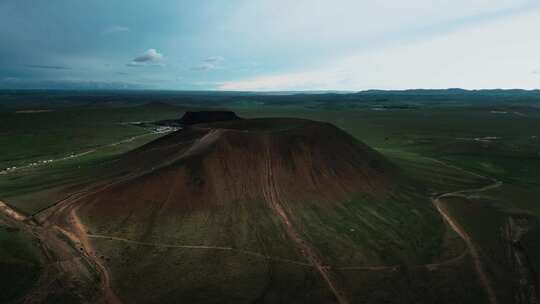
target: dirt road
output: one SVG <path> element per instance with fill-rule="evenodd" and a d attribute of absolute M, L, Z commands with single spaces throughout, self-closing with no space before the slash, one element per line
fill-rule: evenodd
<path fill-rule="evenodd" d="M 437 210 L 453 230 L 464 240 L 473 260 L 475 268 L 481 283 L 485 290 L 489 299 L 490 303 L 494 304 L 498 303 L 496 295 L 488 276 L 485 271 L 480 256 L 479 251 L 469 235 L 450 214 L 441 199 L 455 197 L 463 197 L 467 198 L 467 194 L 482 192 L 502 186 L 502 182 L 475 174 L 476 173 L 469 172 L 469 173 L 483 178 L 488 180 L 492 180 L 492 184 L 479 188 L 463 190 L 441 194 L 432 199 L 433 202 Z M 467 170 L 462 169 L 460 170 L 468 172 Z"/>
<path fill-rule="evenodd" d="M 0 213 L 4 213 L 5 214 L 9 217 L 17 221 L 22 221 L 26 220 L 27 217 L 23 214 L 13 209 L 6 204 L 4 202 L 0 201 Z"/>
<path fill-rule="evenodd" d="M 194 245 L 188 245 L 172 244 L 160 243 L 146 242 L 136 241 L 124 238 L 117 237 L 105 235 L 88 234 L 87 237 L 91 239 L 100 239 L 112 241 L 116 241 L 128 243 L 141 246 L 146 246 L 166 248 L 193 249 L 210 250 L 231 251 L 253 256 L 258 257 L 264 259 L 304 266 L 312 267 L 311 264 L 293 260 L 276 257 L 274 257 L 257 252 L 230 247 L 216 246 Z"/>
<path fill-rule="evenodd" d="M 93 270 L 93 260 L 83 253 L 78 250 L 76 245 L 79 240 L 67 239 L 63 236 L 67 235 L 62 232 L 60 228 L 56 226 L 50 227 L 45 227 L 32 220 L 32 218 L 13 209 L 7 204 L 0 202 L 0 213 L 6 216 L 6 220 L 12 225 L 20 229 L 28 235 L 33 237 L 40 248 L 46 260 L 38 283 L 21 301 L 24 303 L 41 303 L 52 294 L 62 294 L 69 293 L 73 296 L 80 297 L 80 300 L 90 300 L 82 294 L 87 290 L 91 290 L 96 284 L 91 277 L 91 273 L 95 273 Z"/>
<path fill-rule="evenodd" d="M 291 222 L 287 214 L 282 205 L 279 191 L 273 171 L 271 147 L 269 143 L 267 143 L 267 149 L 265 159 L 264 185 L 263 194 L 266 200 L 284 225 L 287 234 L 296 244 L 302 253 L 307 259 L 316 269 L 328 286 L 330 290 L 334 295 L 339 304 L 347 304 L 348 302 L 343 293 L 338 288 L 328 271 L 328 267 L 324 266 L 319 256 L 315 252 L 313 248 L 304 240 L 302 238 Z"/>
<path fill-rule="evenodd" d="M 106 303 L 113 304 L 120 304 L 121 302 L 114 292 L 111 286 L 111 276 L 106 266 L 97 255 L 95 250 L 87 235 L 87 229 L 80 220 L 77 214 L 77 210 L 81 205 L 83 199 L 93 194 L 106 189 L 124 180 L 120 179 L 114 182 L 97 186 L 93 188 L 86 189 L 76 193 L 59 202 L 49 209 L 46 218 L 40 223 L 43 227 L 51 229 L 58 229 L 74 243 L 83 248 L 82 254 L 95 266 L 95 270 L 99 273 L 100 279 L 100 286 Z"/>
<path fill-rule="evenodd" d="M 95 250 L 92 244 L 89 240 L 87 234 L 87 230 L 81 222 L 79 218 L 76 213 L 76 208 L 72 208 L 70 212 L 70 221 L 74 224 L 71 226 L 74 230 L 74 241 L 79 242 L 83 246 L 85 254 L 92 260 L 97 267 L 98 267 L 101 279 L 101 287 L 104 293 L 105 298 L 108 303 L 113 304 L 118 304 L 122 303 L 111 288 L 111 282 L 110 273 L 106 267 L 97 255 Z"/>

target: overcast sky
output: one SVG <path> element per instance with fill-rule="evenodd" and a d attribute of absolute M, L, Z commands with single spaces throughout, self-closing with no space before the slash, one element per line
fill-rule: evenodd
<path fill-rule="evenodd" d="M 0 0 L 0 88 L 133 88 L 187 90 L 344 90 L 424 88 L 540 88 L 540 1 L 536 0 L 310 0 L 163 0 L 159 1 L 121 0 Z"/>

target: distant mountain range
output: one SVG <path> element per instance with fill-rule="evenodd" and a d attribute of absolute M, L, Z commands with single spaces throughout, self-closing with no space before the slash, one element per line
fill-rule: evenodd
<path fill-rule="evenodd" d="M 540 89 L 527 90 L 525 89 L 485 89 L 471 90 L 458 88 L 438 89 L 417 89 L 395 90 L 386 90 L 374 89 L 358 91 L 323 90 L 301 91 L 217 91 L 213 90 L 201 91 L 179 90 L 151 90 L 139 89 L 134 87 L 118 88 L 94 85 L 84 89 L 65 88 L 41 89 L 28 89 L 24 88 L 10 89 L 0 87 L 0 96 L 5 94 L 30 93 L 58 92 L 71 93 L 75 95 L 84 95 L 90 92 L 94 94 L 122 94 L 133 95 L 135 92 L 137 95 L 144 94 L 181 95 L 214 96 L 270 96 L 303 95 L 463 95 L 467 94 L 484 95 L 540 95 Z"/>
<path fill-rule="evenodd" d="M 501 96 L 518 95 L 540 95 L 540 90 L 536 89 L 535 90 L 513 89 L 489 89 L 473 90 L 469 90 L 458 88 L 450 88 L 448 89 L 420 89 L 398 90 L 369 90 L 357 92 L 356 94 L 363 95 L 432 95 L 467 95 L 471 94 L 480 95 L 497 95 Z"/>

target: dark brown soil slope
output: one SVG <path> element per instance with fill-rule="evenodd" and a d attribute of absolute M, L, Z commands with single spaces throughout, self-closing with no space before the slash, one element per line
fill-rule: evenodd
<path fill-rule="evenodd" d="M 231 203 L 239 200 L 264 201 L 263 192 L 267 179 L 265 173 L 270 160 L 274 178 L 284 198 L 288 201 L 318 200 L 331 203 L 344 200 L 350 195 L 358 193 L 383 194 L 391 184 L 391 178 L 395 169 L 379 154 L 341 130 L 330 124 L 294 119 L 256 119 L 214 124 L 201 125 L 176 132 L 155 141 L 125 156 L 122 163 L 144 173 L 106 191 L 99 193 L 91 208 L 98 212 L 120 215 L 140 208 L 145 209 L 148 205 L 159 204 L 162 213 L 168 210 L 191 210 Z"/>

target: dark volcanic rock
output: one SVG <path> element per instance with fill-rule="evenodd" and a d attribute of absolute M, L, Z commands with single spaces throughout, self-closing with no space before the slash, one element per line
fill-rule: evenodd
<path fill-rule="evenodd" d="M 202 123 L 209 123 L 221 121 L 238 120 L 240 119 L 234 112 L 230 111 L 199 111 L 195 112 L 189 111 L 184 114 L 184 115 L 179 122 L 182 125 L 190 125 Z"/>

